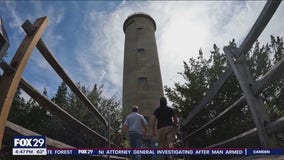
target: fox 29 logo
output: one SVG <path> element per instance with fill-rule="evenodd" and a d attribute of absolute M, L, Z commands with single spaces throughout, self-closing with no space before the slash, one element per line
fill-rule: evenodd
<path fill-rule="evenodd" d="M 15 136 L 14 139 L 14 144 L 13 148 L 46 148 L 46 137 L 44 136 Z"/>

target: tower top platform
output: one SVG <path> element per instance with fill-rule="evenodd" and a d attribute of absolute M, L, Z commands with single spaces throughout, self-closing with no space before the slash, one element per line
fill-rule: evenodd
<path fill-rule="evenodd" d="M 156 24 L 153 18 L 149 15 L 143 12 L 136 12 L 136 13 L 129 15 L 125 21 L 123 25 L 123 29 L 124 33 L 127 27 L 133 19 L 137 18 L 138 17 L 144 17 L 148 19 L 152 22 L 154 27 L 154 31 L 156 31 Z"/>

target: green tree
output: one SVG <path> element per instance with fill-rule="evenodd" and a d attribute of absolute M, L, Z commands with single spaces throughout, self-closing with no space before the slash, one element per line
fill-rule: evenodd
<path fill-rule="evenodd" d="M 101 144 L 96 141 L 94 137 L 90 137 L 85 133 L 73 127 L 71 127 L 54 114 L 44 108 L 44 106 L 39 105 L 35 100 L 31 98 L 26 102 L 24 98 L 22 97 L 20 88 L 18 89 L 13 102 L 11 111 L 9 116 L 9 120 L 28 129 L 32 130 L 38 133 L 63 142 L 64 143 L 80 147 L 100 147 L 107 146 L 107 144 Z M 67 86 L 63 81 L 55 94 L 56 95 L 50 99 L 60 107 L 95 131 L 106 137 L 106 128 L 94 113 L 83 103 L 80 100 L 74 93 L 69 91 Z M 118 131 L 121 127 L 121 109 L 120 102 L 115 97 L 107 98 L 103 96 L 103 86 L 94 85 L 94 88 L 91 90 L 84 86 L 82 86 L 78 83 L 79 88 L 102 114 L 105 118 L 110 120 L 112 129 L 111 134 L 111 142 L 119 146 L 122 144 Z M 10 136 L 4 143 L 9 145 L 12 141 Z M 48 99 L 46 87 L 44 88 L 43 94 Z"/>
<path fill-rule="evenodd" d="M 40 107 L 38 103 L 34 100 L 31 97 L 26 103 L 23 97 L 21 97 L 21 91 L 22 90 L 18 89 L 15 95 L 11 110 L 8 119 L 13 122 L 36 132 L 40 132 L 43 131 L 46 121 L 49 117 L 47 116 L 46 111 L 44 108 Z"/>
<path fill-rule="evenodd" d="M 284 115 L 284 109 L 283 111 L 284 105 L 284 78 L 282 75 L 282 78 L 271 86 L 266 89 L 264 94 L 266 102 L 268 103 L 271 109 L 270 109 L 273 119 L 279 118 L 280 117 Z M 274 61 L 271 63 L 275 64 L 281 60 L 284 56 L 284 52 L 283 37 L 277 37 L 271 36 L 271 44 L 268 46 L 270 46 L 273 53 L 274 53 L 272 61 Z M 271 93 L 273 94 L 268 94 Z"/>
<path fill-rule="evenodd" d="M 67 84 L 64 82 L 62 82 L 60 86 L 59 86 L 56 94 L 54 98 L 50 99 L 53 101 L 58 105 L 65 108 L 68 107 L 68 102 L 67 97 L 68 91 Z"/>
<path fill-rule="evenodd" d="M 21 92 L 22 92 L 20 88 L 18 88 L 15 94 L 14 98 L 9 115 L 8 120 L 9 120 L 13 122 L 18 124 L 22 122 L 23 121 L 25 117 L 23 116 L 27 113 L 25 101 L 23 97 L 21 97 Z"/>
<path fill-rule="evenodd" d="M 49 121 L 47 121 L 46 125 L 48 126 L 47 133 L 47 135 L 51 137 L 52 138 L 59 140 L 63 142 L 71 142 L 66 144 L 69 144 L 74 145 L 73 140 L 73 138 L 68 129 L 69 128 L 68 125 L 53 113 L 47 112 L 47 113 L 50 117 Z M 60 87 L 59 85 L 57 91 L 54 97 L 51 98 L 51 102 L 52 101 L 60 107 L 66 110 L 67 107 L 68 109 L 68 88 L 66 83 L 62 81 Z M 46 90 L 43 91 L 46 92 Z"/>
<path fill-rule="evenodd" d="M 173 103 L 173 105 L 177 110 L 180 117 L 185 118 L 197 104 L 206 93 L 223 74 L 227 66 L 225 54 L 220 52 L 219 48 L 214 44 L 209 58 L 204 58 L 203 55 L 202 50 L 199 50 L 199 56 L 196 58 L 190 58 L 188 63 L 184 61 L 184 70 L 181 74 L 185 80 L 185 83 L 175 83 L 174 87 L 165 86 L 166 94 Z M 225 117 L 217 121 L 211 125 L 205 130 L 200 132 L 190 139 L 189 140 L 190 145 L 196 147 L 203 147 L 226 139 L 239 134 L 254 127 L 247 105 L 235 107 L 235 108 L 225 115 Z M 187 132 L 192 132 L 215 117 L 232 104 L 243 95 L 238 82 L 233 74 L 222 87 L 219 92 L 215 97 L 190 123 L 187 127 Z M 246 61 L 255 80 L 258 79 L 264 75 L 268 71 L 272 68 L 272 64 L 280 60 L 283 54 L 283 41 L 280 37 L 274 38 L 272 35 L 271 40 L 271 44 L 267 44 L 260 47 L 258 40 L 254 45 L 253 48 L 246 56 Z M 265 97 L 265 103 L 271 114 L 272 113 L 277 112 L 277 118 L 283 113 L 283 108 L 280 107 L 284 98 L 280 91 L 283 91 L 283 78 L 279 82 L 271 87 L 268 87 L 262 95 Z M 233 47 L 236 47 L 234 40 L 228 44 Z M 248 146 L 256 146 L 259 144 L 245 144 Z"/>
<path fill-rule="evenodd" d="M 78 83 L 77 85 L 80 89 L 87 97 L 94 106 L 94 107 L 98 109 L 98 110 L 107 121 L 110 121 L 111 127 L 113 129 L 111 133 L 111 141 L 116 144 L 121 144 L 121 141 L 118 134 L 117 134 L 121 124 L 121 108 L 120 103 L 115 97 L 109 98 L 107 98 L 102 95 L 103 91 L 103 86 L 98 86 L 95 84 L 92 90 L 88 89 L 87 87 L 83 86 Z M 70 106 L 68 107 L 68 111 L 73 115 L 79 119 L 82 120 L 83 123 L 87 125 L 94 130 L 104 136 L 107 137 L 107 133 L 108 131 L 106 127 L 92 111 L 83 103 L 80 100 L 72 91 L 68 95 Z M 93 143 L 90 145 L 94 146 L 99 145 L 103 145 L 101 144 Z M 86 139 L 91 138 L 93 137 L 87 137 L 86 135 Z"/>

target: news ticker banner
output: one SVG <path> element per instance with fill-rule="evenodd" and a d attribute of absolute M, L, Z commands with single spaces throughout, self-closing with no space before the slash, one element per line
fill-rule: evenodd
<path fill-rule="evenodd" d="M 120 148 L 122 149 L 116 148 L 111 149 L 109 148 L 81 148 L 83 149 L 78 148 L 74 149 L 75 148 L 66 148 L 62 149 L 46 148 L 46 136 L 16 136 L 14 138 L 13 155 L 120 155 L 124 156 L 129 155 L 177 155 L 200 156 L 212 156 L 216 155 L 220 156 L 221 155 L 228 156 L 230 155 L 234 156 L 241 155 L 239 156 L 262 155 L 284 155 L 284 148 L 265 149 L 259 148 L 178 148 L 170 149 L 152 148 L 130 149 Z"/>
<path fill-rule="evenodd" d="M 235 155 L 233 156 L 240 155 L 246 156 L 253 155 L 284 155 L 284 149 L 254 149 L 238 148 L 240 149 L 227 148 L 221 149 L 215 148 L 199 149 L 201 148 L 175 149 L 159 149 L 155 148 L 129 149 L 103 149 L 99 148 L 97 149 L 47 149 L 47 155 L 124 155 L 122 156 L 129 155 L 185 155 L 198 156 L 227 155 L 225 156 L 231 155 Z"/>

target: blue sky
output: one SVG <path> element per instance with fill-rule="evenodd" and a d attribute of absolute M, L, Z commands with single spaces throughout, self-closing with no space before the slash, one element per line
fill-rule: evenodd
<path fill-rule="evenodd" d="M 182 77 L 176 73 L 183 71 L 183 61 L 187 61 L 190 57 L 197 57 L 200 47 L 204 52 L 207 57 L 214 43 L 221 48 L 234 38 L 240 44 L 250 29 L 266 2 L 264 1 L 151 1 L 45 1 L 0 1 L 0 14 L 4 19 L 11 45 L 8 51 L 8 56 L 4 59 L 9 63 L 25 35 L 21 26 L 27 18 L 33 23 L 37 18 L 48 15 L 49 23 L 44 33 L 42 38 L 73 81 L 78 82 L 91 88 L 95 84 L 104 85 L 104 90 L 103 94 L 107 97 L 115 96 L 121 99 L 122 85 L 124 34 L 122 29 L 123 23 L 127 16 L 136 12 L 144 12 L 151 15 L 157 23 L 156 37 L 160 61 L 163 85 L 173 86 L 174 82 L 183 82 Z M 54 95 L 61 80 L 36 49 L 33 53 L 25 70 L 23 76 L 37 89 L 41 92 L 46 88 L 50 97 Z M 263 43 L 269 42 L 269 35 L 284 36 L 284 23 L 282 15 L 284 15 L 284 6 L 283 2 L 259 39 Z"/>

